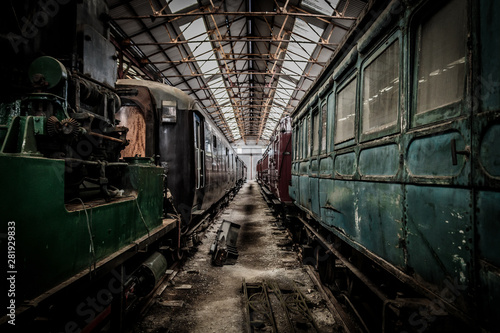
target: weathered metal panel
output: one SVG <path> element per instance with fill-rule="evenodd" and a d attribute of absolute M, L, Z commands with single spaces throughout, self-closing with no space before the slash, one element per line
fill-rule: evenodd
<path fill-rule="evenodd" d="M 479 257 L 485 259 L 489 262 L 500 267 L 500 248 L 499 244 L 500 236 L 500 228 L 499 224 L 500 216 L 500 193 L 491 191 L 478 191 L 476 197 L 477 197 L 476 210 L 476 217 L 477 225 Z"/>
<path fill-rule="evenodd" d="M 113 58 L 116 52 L 115 47 L 104 37 L 92 27 L 86 25 L 83 32 L 85 37 L 83 40 L 83 73 L 90 75 L 93 79 L 113 87 L 116 81 L 117 71 L 117 62 Z"/>
<path fill-rule="evenodd" d="M 128 167 L 127 173 L 130 178 L 130 184 L 138 193 L 137 201 L 132 197 L 128 200 L 100 205 L 89 210 L 89 206 L 70 212 L 65 209 L 64 198 L 64 176 L 65 164 L 63 160 L 14 156 L 1 156 L 0 171 L 4 176 L 0 178 L 0 188 L 11 190 L 0 192 L 0 201 L 3 208 L 0 217 L 1 226 L 7 227 L 7 221 L 14 221 L 16 225 L 17 261 L 18 277 L 16 294 L 20 299 L 33 297 L 78 273 L 88 268 L 90 264 L 112 254 L 121 248 L 148 233 L 141 217 L 141 213 L 150 231 L 161 224 L 163 197 L 162 182 L 158 182 L 164 172 L 160 167 L 135 165 Z M 89 226 L 92 230 L 95 258 L 90 249 Z"/>
<path fill-rule="evenodd" d="M 319 170 L 319 161 L 317 159 L 313 159 L 311 162 L 310 171 L 312 174 L 317 175 Z"/>
<path fill-rule="evenodd" d="M 482 76 L 478 78 L 480 82 L 476 82 L 481 86 L 481 92 L 480 96 L 473 96 L 479 99 L 482 104 L 483 111 L 492 110 L 498 110 L 500 107 L 500 86 L 499 82 L 500 74 L 500 62 L 497 60 L 500 53 L 500 38 L 498 38 L 498 31 L 500 31 L 500 7 L 498 1 L 494 0 L 480 0 L 480 18 L 479 22 L 481 31 L 480 35 L 481 67 Z"/>
<path fill-rule="evenodd" d="M 500 216 L 500 193 L 491 191 L 478 191 L 476 195 L 476 214 L 477 246 L 479 262 L 477 266 L 479 270 L 479 282 L 480 288 L 481 312 L 484 318 L 493 318 L 500 313 L 500 304 L 498 301 L 500 298 L 500 248 L 499 244 L 500 234 L 499 222 Z"/>
<path fill-rule="evenodd" d="M 480 144 L 480 151 L 479 153 L 480 161 L 479 161 L 485 172 L 491 177 L 496 177 L 500 178 L 500 124 L 494 124 L 486 130 Z"/>
<path fill-rule="evenodd" d="M 289 186 L 289 194 L 292 200 L 293 200 L 297 202 L 299 201 L 298 192 L 299 178 L 300 177 L 296 175 L 292 175 L 291 178 L 291 186 Z"/>
<path fill-rule="evenodd" d="M 331 225 L 333 217 L 333 210 L 327 206 L 328 198 L 333 188 L 334 180 L 332 179 L 319 179 L 319 202 L 320 214 L 319 219 L 321 223 L 328 226 Z"/>
<path fill-rule="evenodd" d="M 457 132 L 443 133 L 435 135 L 418 138 L 412 141 L 408 149 L 408 154 L 407 165 L 411 174 L 415 176 L 438 177 L 440 176 L 447 177 L 457 176 L 463 170 L 466 159 L 464 155 L 457 155 L 457 165 L 453 165 L 450 146 L 453 139 L 456 143 L 456 150 L 460 151 L 465 149 L 465 141 L 461 134 Z"/>
<path fill-rule="evenodd" d="M 405 267 L 405 258 L 403 222 L 403 186 L 398 184 L 371 182 L 359 182 L 356 188 L 357 198 L 355 209 L 355 223 L 361 231 L 358 235 L 357 241 L 369 250 L 395 265 L 401 267 Z"/>
<path fill-rule="evenodd" d="M 408 265 L 427 281 L 439 286 L 443 284 L 446 278 L 455 278 L 463 285 L 469 285 L 472 277 L 472 254 L 474 233 L 471 220 L 471 192 L 466 189 L 439 187 L 406 185 L 406 205 Z"/>
<path fill-rule="evenodd" d="M 333 170 L 333 158 L 330 156 L 323 158 L 320 160 L 320 164 L 319 171 L 321 176 L 332 176 Z"/>
<path fill-rule="evenodd" d="M 490 325 L 495 323 L 491 323 L 492 319 L 495 320 L 500 312 L 500 304 L 498 301 L 500 298 L 500 272 L 497 268 L 489 267 L 488 265 L 484 265 L 484 267 L 481 267 L 479 273 L 480 295 L 479 299 L 481 311 L 480 316 L 482 318 L 486 318 L 486 321 L 490 321 Z"/>
<path fill-rule="evenodd" d="M 355 171 L 356 167 L 355 160 L 356 160 L 356 156 L 354 152 L 338 155 L 335 156 L 335 171 L 337 174 L 346 176 L 353 175 Z"/>
<path fill-rule="evenodd" d="M 358 200 L 354 188 L 354 182 L 346 181 L 337 180 L 329 182 L 329 181 L 321 182 L 326 186 L 321 188 L 321 192 L 326 192 L 326 199 L 322 208 L 325 208 L 324 212 L 326 225 L 331 228 L 336 228 L 353 238 L 357 238 L 361 231 L 355 223 L 355 214 L 354 203 Z"/>
<path fill-rule="evenodd" d="M 349 239 L 397 266 L 405 267 L 404 231 L 403 226 L 403 186 L 399 184 L 394 184 L 375 182 L 355 182 L 337 180 L 333 181 L 327 180 L 321 180 L 320 196 L 322 207 L 323 221 L 328 227 L 337 229 L 346 234 Z"/>
<path fill-rule="evenodd" d="M 300 176 L 299 179 L 299 202 L 301 206 L 309 210 L 311 210 L 311 198 L 310 185 L 310 181 L 308 176 Z"/>
<path fill-rule="evenodd" d="M 316 216 L 320 216 L 319 197 L 319 179 L 317 178 L 310 177 L 310 188 L 311 206 L 311 210 Z"/>
<path fill-rule="evenodd" d="M 309 162 L 307 161 L 305 162 L 301 162 L 300 164 L 299 171 L 301 175 L 306 175 L 308 174 L 309 166 Z"/>
<path fill-rule="evenodd" d="M 397 144 L 391 144 L 362 150 L 359 157 L 359 170 L 362 175 L 394 176 L 398 172 L 399 166 L 399 149 Z"/>

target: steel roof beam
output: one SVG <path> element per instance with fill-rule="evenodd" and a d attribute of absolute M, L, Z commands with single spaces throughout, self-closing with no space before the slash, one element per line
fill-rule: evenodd
<path fill-rule="evenodd" d="M 258 17 L 286 16 L 297 17 L 302 17 L 320 20 L 330 24 L 336 24 L 330 20 L 336 19 L 351 20 L 356 20 L 358 17 L 350 17 L 335 15 L 313 14 L 305 12 L 227 12 L 205 11 L 192 11 L 194 12 L 182 13 L 147 15 L 124 16 L 118 17 L 112 17 L 112 20 L 118 21 L 121 20 L 143 20 L 147 19 L 154 20 L 158 18 L 171 18 L 178 19 L 182 17 L 189 17 L 196 16 L 194 17 L 207 16 L 219 16 Z"/>

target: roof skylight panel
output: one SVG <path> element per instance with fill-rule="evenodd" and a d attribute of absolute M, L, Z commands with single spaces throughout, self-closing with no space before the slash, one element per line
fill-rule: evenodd
<path fill-rule="evenodd" d="M 175 0 L 168 2 L 168 5 L 172 13 L 175 13 L 194 5 L 197 4 L 197 0 L 183 0 L 181 1 Z M 163 1 L 161 2 L 165 2 L 167 1 Z"/>
<path fill-rule="evenodd" d="M 309 9 L 322 14 L 327 15 L 332 15 L 339 1 L 337 0 L 304 0 L 301 2 L 301 6 L 305 9 Z"/>

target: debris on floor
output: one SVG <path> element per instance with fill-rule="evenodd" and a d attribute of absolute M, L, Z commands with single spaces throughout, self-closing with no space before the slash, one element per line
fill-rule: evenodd
<path fill-rule="evenodd" d="M 234 265 L 239 255 L 236 246 L 238 235 L 240 229 L 240 225 L 236 223 L 225 220 L 223 220 L 219 229 L 218 230 L 214 241 L 210 248 L 210 252 L 208 252 L 212 254 L 212 262 L 215 266 L 230 265 Z"/>
<path fill-rule="evenodd" d="M 219 219 L 208 228 L 197 251 L 187 260 L 170 285 L 162 292 L 157 301 L 137 324 L 131 329 L 130 333 L 154 333 L 165 332 L 188 333 L 239 333 L 247 331 L 245 294 L 242 290 L 242 282 L 255 283 L 264 282 L 278 286 L 267 290 L 279 288 L 286 297 L 292 294 L 286 292 L 295 288 L 300 291 L 318 330 L 309 321 L 299 317 L 291 318 L 296 325 L 296 332 L 338 332 L 338 325 L 295 252 L 289 247 L 279 247 L 287 236 L 287 231 L 278 223 L 261 196 L 256 182 L 249 181 L 242 188 Z M 240 226 L 238 234 L 238 260 L 232 265 L 214 266 L 207 258 L 210 248 L 224 220 L 234 222 Z M 288 318 L 282 310 L 275 312 L 275 319 L 279 332 L 287 332 Z M 279 301 L 275 294 L 271 293 L 270 301 L 273 310 L 280 309 Z M 271 332 L 270 328 L 264 325 L 257 329 L 260 324 L 254 323 L 255 332 Z M 192 285 L 191 289 L 176 289 L 182 285 Z M 182 306 L 173 306 L 181 304 L 164 302 L 183 300 Z"/>

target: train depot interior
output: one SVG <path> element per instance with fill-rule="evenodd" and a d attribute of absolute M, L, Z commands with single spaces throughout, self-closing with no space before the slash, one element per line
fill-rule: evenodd
<path fill-rule="evenodd" d="M 0 5 L 0 240 L 3 274 L 0 332 L 211 333 L 245 333 L 339 332 L 346 333 L 499 332 L 500 286 L 500 0 L 4 0 Z"/>

